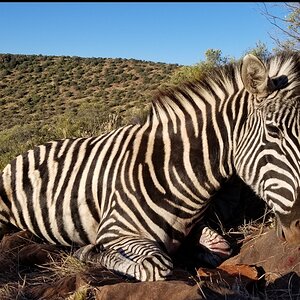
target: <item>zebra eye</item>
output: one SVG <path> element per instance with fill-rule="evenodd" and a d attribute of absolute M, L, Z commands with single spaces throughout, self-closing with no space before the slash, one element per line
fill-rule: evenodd
<path fill-rule="evenodd" d="M 276 126 L 273 124 L 267 124 L 266 126 L 268 134 L 273 137 L 276 138 L 280 138 L 281 136 L 281 131 L 278 126 Z"/>

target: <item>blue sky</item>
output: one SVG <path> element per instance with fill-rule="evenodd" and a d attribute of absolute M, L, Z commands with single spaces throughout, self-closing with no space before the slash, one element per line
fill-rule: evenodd
<path fill-rule="evenodd" d="M 263 2 L 221 2 L 217 3 L 203 2 L 155 2 L 71 2 L 9 3 L 1 2 L 0 7 L 0 53 L 25 54 L 59 55 L 87 57 L 110 57 L 131 58 L 157 62 L 176 63 L 186 65 L 191 65 L 203 60 L 205 51 L 210 48 L 222 50 L 222 54 L 239 58 L 247 50 L 254 47 L 258 41 L 265 43 L 271 51 L 275 46 L 268 33 L 274 33 L 275 29 L 261 13 Z M 283 17 L 285 12 L 274 3 L 268 4 L 271 12 Z"/>

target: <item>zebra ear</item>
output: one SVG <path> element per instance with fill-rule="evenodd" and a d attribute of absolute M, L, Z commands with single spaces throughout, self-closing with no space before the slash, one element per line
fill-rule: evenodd
<path fill-rule="evenodd" d="M 272 92 L 276 88 L 273 82 L 270 78 L 267 71 L 266 67 L 262 61 L 258 58 L 251 54 L 247 54 L 243 59 L 241 67 L 241 76 L 245 89 L 249 92 L 256 95 L 261 98 L 265 97 Z"/>

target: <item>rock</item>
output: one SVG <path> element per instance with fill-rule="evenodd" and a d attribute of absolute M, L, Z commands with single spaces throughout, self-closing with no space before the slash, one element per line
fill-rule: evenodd
<path fill-rule="evenodd" d="M 33 238 L 34 238 L 32 233 L 27 230 L 23 230 L 12 234 L 5 234 L 1 241 L 0 246 L 1 251 L 6 251 L 8 252 L 14 250 L 14 251 L 21 247 L 23 247 L 25 245 L 32 243 Z"/>
<path fill-rule="evenodd" d="M 51 256 L 54 256 L 57 251 L 57 247 L 55 245 L 45 244 L 38 244 L 34 243 L 34 244 L 27 245 L 20 250 L 19 253 L 19 262 L 27 265 L 42 264 L 46 263 L 51 261 Z"/>
<path fill-rule="evenodd" d="M 125 299 L 136 300 L 144 299 L 151 300 L 160 300 L 164 299 L 181 300 L 188 300 L 215 299 L 213 300 L 221 299 L 238 300 L 249 299 L 222 286 L 223 285 L 214 286 L 210 283 L 202 282 L 195 282 L 191 285 L 186 282 L 173 280 L 175 281 L 142 282 L 134 283 L 121 283 L 108 286 L 98 287 L 95 291 L 95 300 L 121 300 Z"/>
<path fill-rule="evenodd" d="M 17 258 L 18 263 L 29 265 L 37 264 L 41 264 L 49 262 L 50 257 L 50 253 L 54 256 L 54 253 L 58 251 L 58 247 L 54 245 L 46 244 L 39 244 L 35 242 L 35 238 L 31 232 L 24 230 L 9 235 L 5 235 L 1 241 L 0 246 L 1 256 L 0 254 L 0 259 L 10 259 Z"/>
<path fill-rule="evenodd" d="M 282 241 L 278 238 L 274 229 L 271 230 L 267 230 L 261 234 L 259 234 L 247 242 L 245 242 L 242 246 L 239 254 L 227 260 L 220 266 L 221 268 L 225 264 L 244 264 L 260 266 L 264 269 L 266 273 L 277 273 L 278 276 L 282 276 L 290 272 L 294 272 L 300 276 L 300 249 L 299 245 L 290 245 Z"/>
<path fill-rule="evenodd" d="M 150 282 L 128 283 L 121 283 L 113 285 L 100 287 L 96 292 L 96 300 L 103 300 L 138 299 L 173 299 L 171 300 L 198 299 L 200 297 L 197 286 L 190 286 L 180 281 L 175 281 L 171 282 Z"/>
<path fill-rule="evenodd" d="M 26 299 L 37 300 L 41 299 L 46 300 L 66 299 L 66 297 L 72 295 L 76 290 L 80 290 L 83 287 L 88 285 L 82 278 L 79 273 L 78 275 L 73 275 L 64 277 L 57 281 L 52 284 L 41 284 L 34 286 L 28 286 L 24 289 L 23 293 L 26 297 Z"/>
<path fill-rule="evenodd" d="M 217 282 L 221 280 L 225 282 L 230 286 L 234 286 L 237 282 L 240 284 L 246 285 L 253 282 L 258 281 L 260 276 L 259 271 L 255 266 L 251 266 L 244 264 L 222 264 L 221 266 L 214 269 L 202 268 L 198 269 L 197 273 L 200 279 L 212 282 Z"/>

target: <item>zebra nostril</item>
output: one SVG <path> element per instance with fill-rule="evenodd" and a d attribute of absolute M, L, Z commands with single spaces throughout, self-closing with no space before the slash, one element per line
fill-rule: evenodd
<path fill-rule="evenodd" d="M 294 222 L 294 226 L 295 228 L 300 230 L 300 220 L 299 219 Z"/>

